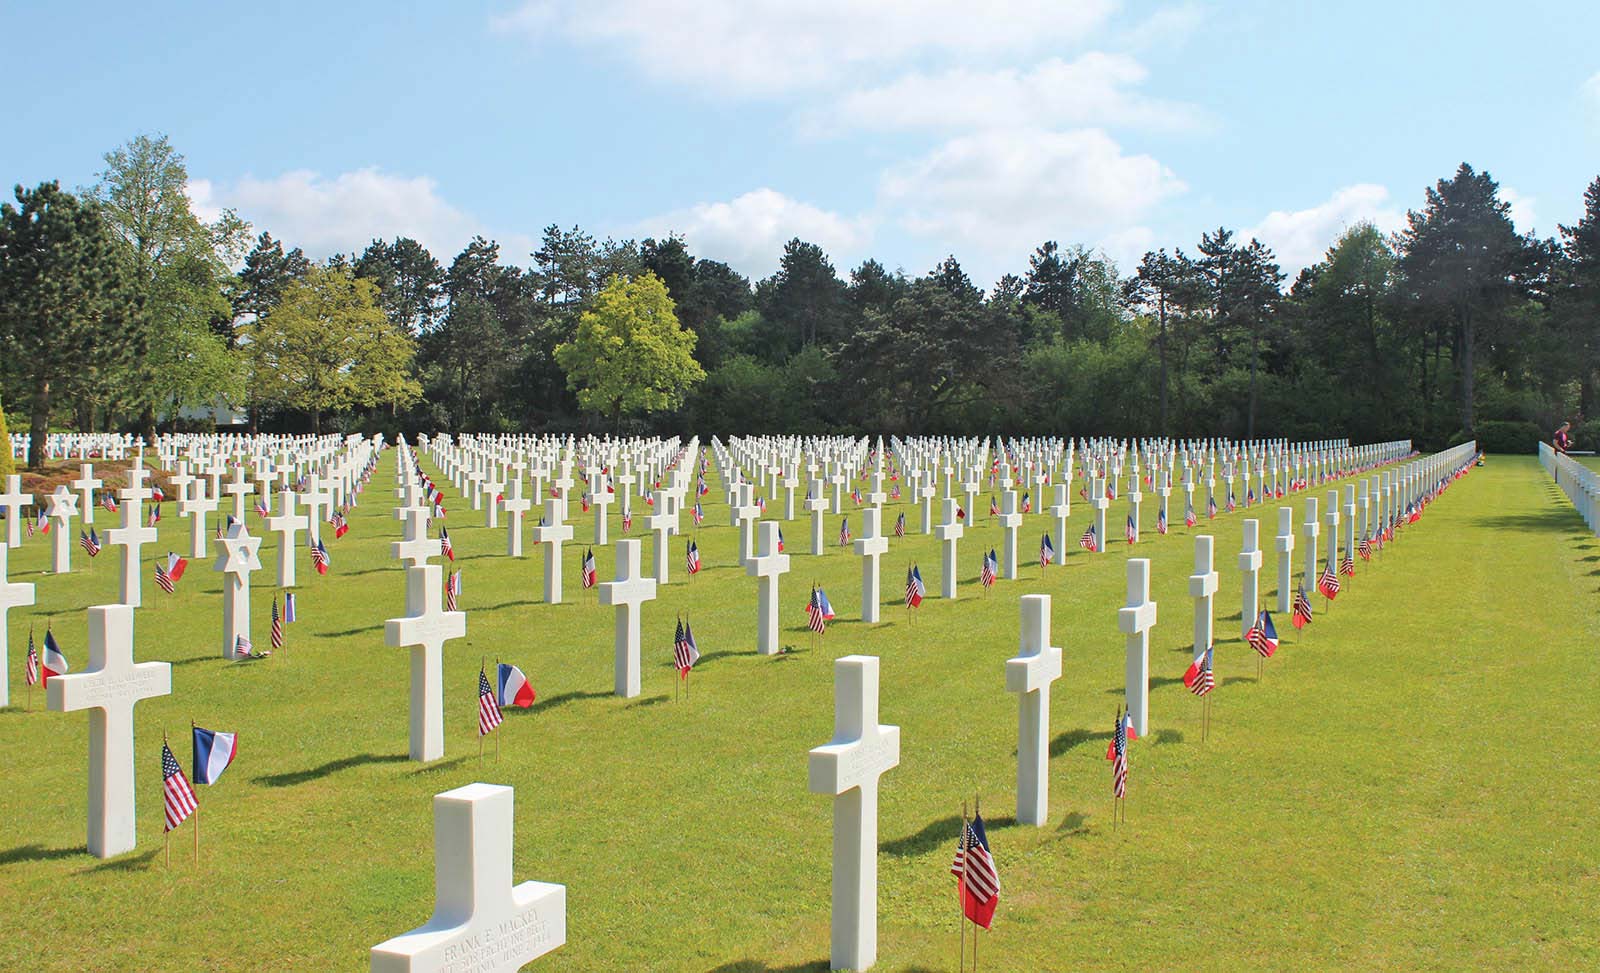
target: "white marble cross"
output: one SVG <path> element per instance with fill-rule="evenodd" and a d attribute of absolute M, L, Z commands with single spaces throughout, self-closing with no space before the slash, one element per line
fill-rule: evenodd
<path fill-rule="evenodd" d="M 74 544 L 71 528 L 71 519 L 78 514 L 77 506 L 79 498 L 62 485 L 57 487 L 54 493 L 47 496 L 47 515 L 54 523 L 52 549 L 52 572 L 58 574 L 69 573 L 71 569 L 71 555 Z"/>
<path fill-rule="evenodd" d="M 78 491 L 81 504 L 81 514 L 83 522 L 86 526 L 94 525 L 95 513 L 94 494 L 95 490 L 103 485 L 103 480 L 93 476 L 93 465 L 88 463 L 82 463 L 80 467 L 80 477 L 69 484 L 73 489 Z M 173 478 L 175 484 L 177 478 Z"/>
<path fill-rule="evenodd" d="M 943 522 L 936 527 L 936 534 L 942 544 L 941 577 L 941 596 L 945 599 L 955 599 L 957 595 L 957 585 L 959 569 L 958 552 L 958 542 L 964 536 L 965 526 L 957 516 L 958 505 L 954 498 L 945 498 L 943 502 Z"/>
<path fill-rule="evenodd" d="M 633 698 L 641 693 L 641 628 L 640 619 L 642 602 L 655 600 L 657 583 L 654 579 L 643 576 L 641 568 L 641 542 L 637 539 L 622 539 L 616 546 L 616 580 L 597 584 L 599 604 L 615 606 L 614 661 L 614 694 L 624 698 Z"/>
<path fill-rule="evenodd" d="M 607 474 L 597 473 L 591 479 L 591 503 L 594 508 L 594 545 L 605 547 L 608 543 L 608 529 L 607 510 L 614 500 L 614 495 L 607 491 Z"/>
<path fill-rule="evenodd" d="M 499 513 L 504 501 L 498 498 L 503 494 L 506 485 L 503 468 L 496 464 L 492 464 L 491 469 L 483 485 L 484 490 L 487 501 L 485 505 L 486 527 L 490 529 L 498 529 L 499 523 Z"/>
<path fill-rule="evenodd" d="M 1066 563 L 1068 539 L 1067 534 L 1067 522 L 1070 515 L 1070 486 L 1065 483 L 1057 483 L 1054 489 L 1054 503 L 1047 511 L 1053 519 L 1054 562 L 1060 566 Z"/>
<path fill-rule="evenodd" d="M 1128 494 L 1133 530 L 1133 538 L 1135 542 L 1139 541 L 1142 524 L 1141 512 L 1143 496 L 1141 488 L 1142 482 L 1136 469 L 1130 479 L 1130 485 Z"/>
<path fill-rule="evenodd" d="M 822 479 L 812 478 L 810 482 L 808 498 L 804 500 L 803 506 L 811 513 L 811 554 L 820 555 L 824 553 L 824 531 L 823 518 L 830 504 L 824 493 Z"/>
<path fill-rule="evenodd" d="M 327 482 L 319 476 L 312 475 L 308 481 L 308 486 L 302 498 L 307 507 L 307 514 L 309 519 L 308 532 L 309 543 L 313 546 L 321 541 L 320 531 L 323 523 L 332 515 L 334 498 Z"/>
<path fill-rule="evenodd" d="M 1328 528 L 1327 557 L 1327 564 L 1334 572 L 1338 571 L 1339 527 L 1342 519 L 1339 507 L 1339 498 L 1338 489 L 1328 491 L 1327 507 L 1323 515 Z"/>
<path fill-rule="evenodd" d="M 223 536 L 214 540 L 216 558 L 212 566 L 215 572 L 225 573 L 223 596 L 223 658 L 232 661 L 240 657 L 237 650 L 239 637 L 244 636 L 248 641 L 250 629 L 250 573 L 261 568 L 258 553 L 262 538 L 249 535 L 246 524 L 241 520 L 234 523 Z"/>
<path fill-rule="evenodd" d="M 1015 580 L 1018 576 L 1018 532 L 1023 519 L 1018 507 L 1018 498 L 1015 490 L 1007 488 L 1002 495 L 1002 512 L 999 517 L 999 523 L 1003 531 L 1003 548 L 1001 556 L 1001 576 L 1007 580 Z"/>
<path fill-rule="evenodd" d="M 187 497 L 180 496 L 177 506 L 179 515 L 190 518 L 191 536 L 191 558 L 200 559 L 206 556 L 208 545 L 211 539 L 207 532 L 206 515 L 217 510 L 219 502 L 215 496 L 207 494 L 207 480 L 203 478 L 195 479 Z"/>
<path fill-rule="evenodd" d="M 1321 527 L 1318 517 L 1318 502 L 1316 498 L 1307 496 L 1305 502 L 1305 520 L 1302 525 L 1302 539 L 1304 543 L 1304 583 L 1309 593 L 1312 590 L 1320 568 L 1318 556 L 1318 539 Z"/>
<path fill-rule="evenodd" d="M 9 682 L 10 662 L 8 652 L 8 613 L 11 608 L 35 605 L 35 583 L 11 582 L 7 580 L 8 571 L 9 545 L 0 544 L 0 709 L 9 705 Z"/>
<path fill-rule="evenodd" d="M 737 489 L 737 501 L 731 509 L 732 522 L 738 529 L 738 560 L 741 566 L 747 565 L 754 549 L 754 526 L 760 516 L 760 508 L 752 501 L 752 487 L 748 484 L 740 484 Z"/>
<path fill-rule="evenodd" d="M 1214 537 L 1207 535 L 1199 535 L 1195 537 L 1194 572 L 1189 578 L 1189 593 L 1194 599 L 1194 634 L 1193 655 L 1197 660 L 1212 646 L 1214 637 L 1214 597 L 1218 589 L 1219 574 L 1214 568 Z"/>
<path fill-rule="evenodd" d="M 4 512 L 6 527 L 6 545 L 14 549 L 20 545 L 22 524 L 21 513 L 23 507 L 33 504 L 34 498 L 32 494 L 22 492 L 20 487 L 21 477 L 17 473 L 7 476 L 7 491 L 0 494 L 0 512 Z"/>
<path fill-rule="evenodd" d="M 879 559 L 888 549 L 888 539 L 881 532 L 881 507 L 868 506 L 861 509 L 862 525 L 861 535 L 853 541 L 852 547 L 855 553 L 862 558 L 862 621 L 869 623 L 879 622 L 880 606 L 880 568 Z"/>
<path fill-rule="evenodd" d="M 1019 694 L 1017 789 L 1017 820 L 1022 824 L 1044 825 L 1048 816 L 1049 703 L 1050 686 L 1062 673 L 1062 650 L 1050 645 L 1050 616 L 1051 600 L 1049 595 L 1031 594 L 1020 598 L 1021 624 L 1018 656 L 1007 661 L 1005 671 L 1007 692 Z"/>
<path fill-rule="evenodd" d="M 1106 495 L 1106 484 L 1104 478 L 1096 477 L 1091 480 L 1091 489 L 1090 502 L 1095 512 L 1096 552 L 1105 553 L 1110 547 L 1107 535 L 1107 513 L 1111 501 Z"/>
<path fill-rule="evenodd" d="M 661 585 L 669 583 L 670 543 L 670 536 L 677 531 L 677 517 L 671 510 L 671 502 L 666 491 L 658 489 L 654 493 L 654 512 L 645 518 L 645 527 L 653 534 L 653 564 L 652 577 Z"/>
<path fill-rule="evenodd" d="M 246 472 L 243 464 L 239 463 L 234 466 L 234 480 L 222 489 L 233 498 L 234 506 L 233 517 L 240 522 L 244 521 L 246 514 L 246 497 L 255 492 L 255 486 L 246 480 Z"/>
<path fill-rule="evenodd" d="M 148 471 L 140 467 L 132 467 L 127 472 L 129 486 L 118 494 L 122 501 L 120 508 L 122 526 L 106 531 L 106 544 L 122 547 L 120 603 L 138 608 L 142 603 L 141 547 L 148 543 L 155 543 L 158 538 L 157 529 L 142 525 L 142 502 L 153 495 L 142 482 Z"/>
<path fill-rule="evenodd" d="M 750 558 L 746 564 L 747 574 L 758 578 L 758 653 L 764 655 L 776 654 L 780 651 L 779 632 L 779 577 L 790 570 L 790 558 L 788 553 L 778 553 L 778 536 L 781 527 L 776 521 L 764 521 L 760 525 L 758 554 Z"/>
<path fill-rule="evenodd" d="M 1293 520 L 1293 511 L 1291 507 L 1280 507 L 1276 548 L 1278 554 L 1277 601 L 1277 610 L 1280 614 L 1287 615 L 1291 612 L 1294 594 L 1293 575 L 1293 552 L 1295 548 L 1295 540 Z"/>
<path fill-rule="evenodd" d="M 561 548 L 563 542 L 573 540 L 574 528 L 563 522 L 566 511 L 566 500 L 561 497 L 547 499 L 543 506 L 549 523 L 542 523 L 531 530 L 534 540 L 542 545 L 544 550 L 544 599 L 547 604 L 560 604 L 563 596 L 563 578 Z"/>
<path fill-rule="evenodd" d="M 523 477 L 519 470 L 510 481 L 512 493 L 501 504 L 507 515 L 507 555 L 511 557 L 523 557 L 523 518 L 532 507 L 532 500 L 523 494 Z"/>
<path fill-rule="evenodd" d="M 1245 635 L 1254 623 L 1259 612 L 1259 574 L 1263 561 L 1263 555 L 1259 542 L 1259 520 L 1247 519 L 1242 522 L 1242 540 L 1238 563 L 1241 574 L 1241 637 Z"/>
<path fill-rule="evenodd" d="M 1149 597 L 1150 563 L 1148 559 L 1136 558 L 1127 560 L 1127 605 L 1118 611 L 1118 628 L 1126 635 L 1125 695 L 1134 730 L 1140 736 L 1147 736 L 1148 730 L 1149 637 L 1157 618 L 1157 604 Z"/>
<path fill-rule="evenodd" d="M 1345 557 L 1353 559 L 1356 555 L 1355 533 L 1356 523 L 1356 509 L 1355 488 L 1354 484 L 1346 484 L 1345 489 L 1345 501 L 1342 508 L 1343 520 L 1343 541 L 1345 553 Z"/>
<path fill-rule="evenodd" d="M 298 532 L 309 528 L 309 516 L 295 513 L 297 495 L 291 490 L 286 488 L 280 491 L 279 514 L 264 518 L 264 524 L 268 531 L 278 534 L 277 553 L 277 583 L 280 588 L 294 587 L 296 583 L 296 555 L 298 548 L 296 537 Z"/>
<path fill-rule="evenodd" d="M 466 613 L 442 610 L 441 567 L 436 564 L 407 568 L 408 591 L 415 589 L 422 595 L 420 612 L 402 618 L 388 619 L 385 624 L 385 643 L 390 647 L 410 647 L 410 759 L 421 763 L 438 759 L 444 755 L 444 728 L 442 694 L 442 649 L 446 640 L 463 637 L 466 632 Z"/>
<path fill-rule="evenodd" d="M 532 881 L 513 886 L 514 814 L 512 787 L 474 783 L 434 796 L 435 910 L 427 924 L 371 948 L 370 971 L 380 973 L 514 973 L 529 962 L 566 944 L 566 886 Z"/>
<path fill-rule="evenodd" d="M 131 850 L 136 846 L 136 819 L 133 710 L 139 700 L 171 694 L 171 666 L 165 662 L 133 663 L 134 611 L 130 605 L 107 605 L 88 608 L 88 667 L 82 672 L 53 676 L 46 685 L 48 709 L 64 713 L 90 708 L 87 845 L 90 855 L 106 859 Z"/>
<path fill-rule="evenodd" d="M 808 782 L 810 792 L 834 796 L 830 967 L 835 970 L 867 970 L 876 962 L 877 922 L 878 787 L 881 775 L 899 764 L 900 755 L 900 727 L 879 724 L 879 658 L 854 655 L 837 659 L 834 668 L 835 710 L 834 736 L 830 742 L 809 751 Z"/>

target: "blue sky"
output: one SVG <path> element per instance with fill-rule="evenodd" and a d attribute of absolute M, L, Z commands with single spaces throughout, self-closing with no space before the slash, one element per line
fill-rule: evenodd
<path fill-rule="evenodd" d="M 232 206 L 258 227 L 318 256 L 401 234 L 418 237 L 445 262 L 477 232 L 501 241 L 507 260 L 523 265 L 543 226 L 578 224 L 598 236 L 686 235 L 692 250 L 760 277 L 774 268 L 782 242 L 795 234 L 825 246 L 842 274 L 868 255 L 916 274 L 953 252 L 981 284 L 1025 267 L 1028 253 L 1045 238 L 1102 248 L 1128 270 L 1146 248 L 1195 245 L 1201 231 L 1221 225 L 1261 237 L 1291 270 L 1316 259 L 1343 227 L 1363 218 L 1393 230 L 1432 182 L 1467 160 L 1498 178 L 1522 230 L 1550 236 L 1579 215 L 1582 190 L 1600 171 L 1600 4 L 1294 0 L 1196 3 L 1125 0 L 812 0 L 808 1 L 498 0 L 454 3 L 190 4 L 4 4 L 9 67 L 0 174 L 10 183 L 90 184 L 103 153 L 140 132 L 166 132 L 187 158 L 198 210 Z"/>

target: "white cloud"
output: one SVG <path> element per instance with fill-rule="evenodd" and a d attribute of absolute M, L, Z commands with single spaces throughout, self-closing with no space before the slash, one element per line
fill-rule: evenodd
<path fill-rule="evenodd" d="M 865 71 L 876 74 L 923 56 L 954 55 L 964 59 L 1024 55 L 1078 42 L 1106 22 L 1119 0 L 994 0 L 978 5 L 965 0 L 815 0 L 805 4 L 784 0 L 530 0 L 490 22 L 495 29 L 543 38 L 553 36 L 612 50 L 651 77 L 704 85 L 725 93 L 778 92 L 837 83 L 845 72 Z"/>
<path fill-rule="evenodd" d="M 880 86 L 849 92 L 828 107 L 811 110 L 802 117 L 805 128 L 816 133 L 845 128 L 878 131 L 889 129 L 966 130 L 1031 126 L 1050 128 L 1111 124 L 1167 130 L 1192 129 L 1203 115 L 1195 106 L 1150 98 L 1129 90 L 1145 81 L 1148 71 L 1128 55 L 1091 52 L 1069 61 L 1054 57 L 1025 70 L 956 68 L 935 74 L 909 73 Z"/>
<path fill-rule="evenodd" d="M 794 237 L 822 246 L 842 273 L 850 259 L 863 253 L 873 234 L 869 218 L 849 218 L 788 197 L 770 188 L 759 188 L 725 202 L 705 202 L 643 221 L 632 230 L 636 235 L 661 237 L 674 232 L 683 236 L 690 250 L 698 256 L 721 261 L 754 278 L 765 277 L 776 269 L 785 242 Z"/>
<path fill-rule="evenodd" d="M 1341 188 L 1326 201 L 1310 208 L 1293 211 L 1272 211 L 1255 226 L 1240 233 L 1239 238 L 1245 242 L 1254 237 L 1273 249 L 1283 270 L 1291 279 L 1302 269 L 1318 262 L 1346 229 L 1359 222 L 1370 222 L 1387 235 L 1405 224 L 1405 212 L 1391 204 L 1389 191 L 1381 185 L 1365 183 Z"/>
<path fill-rule="evenodd" d="M 1123 46 L 1131 49 L 1142 50 L 1159 47 L 1170 48 L 1179 46 L 1185 42 L 1198 30 L 1204 19 L 1204 11 L 1200 3 L 1184 2 L 1158 9 L 1133 27 L 1121 32 L 1120 37 Z"/>
<path fill-rule="evenodd" d="M 986 132 L 954 138 L 922 158 L 892 168 L 882 177 L 882 198 L 902 211 L 904 224 L 913 234 L 936 239 L 941 250 L 972 255 L 972 265 L 980 271 L 1017 265 L 1020 258 L 1046 239 L 1128 249 L 1150 238 L 1139 222 L 1159 203 L 1185 190 L 1185 185 L 1169 168 L 1148 155 L 1127 155 L 1111 137 L 1096 129 L 1059 132 L 1031 129 Z M 1111 254 L 1126 260 L 1126 253 Z"/>
<path fill-rule="evenodd" d="M 440 197 L 436 181 L 429 177 L 392 175 L 371 167 L 327 177 L 309 170 L 292 170 L 272 178 L 245 176 L 229 184 L 202 179 L 191 180 L 188 190 L 197 213 L 209 219 L 226 206 L 234 209 L 259 232 L 268 231 L 288 247 L 301 247 L 310 257 L 321 258 L 337 252 L 360 253 L 374 238 L 414 237 L 445 265 L 477 234 L 500 241 L 503 261 L 525 266 L 534 241 L 524 234 L 495 235 L 479 220 Z"/>
<path fill-rule="evenodd" d="M 1499 194 L 1502 201 L 1510 205 L 1509 215 L 1517 230 L 1522 233 L 1532 232 L 1535 227 L 1535 197 L 1527 196 L 1508 186 L 1501 186 Z"/>

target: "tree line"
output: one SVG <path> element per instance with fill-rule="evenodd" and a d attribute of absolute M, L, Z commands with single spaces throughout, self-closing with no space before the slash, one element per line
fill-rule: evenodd
<path fill-rule="evenodd" d="M 72 193 L 46 182 L 0 208 L 0 395 L 39 440 L 48 428 L 154 430 L 182 426 L 184 410 L 228 402 L 257 429 L 683 431 L 734 433 L 851 431 L 1309 437 L 1334 432 L 1361 441 L 1411 437 L 1435 446 L 1475 436 L 1495 450 L 1528 449 L 1559 420 L 1593 413 L 1600 368 L 1600 177 L 1586 189 L 1582 219 L 1547 240 L 1517 232 L 1494 178 L 1466 164 L 1428 188 L 1400 231 L 1388 236 L 1366 222 L 1348 228 L 1317 263 L 1288 280 L 1270 247 L 1219 227 L 1187 249 L 1155 249 L 1130 269 L 1089 248 L 1046 241 L 988 292 L 973 283 L 954 255 L 919 276 L 868 259 L 842 275 L 817 244 L 789 240 L 775 274 L 754 282 L 724 263 L 695 256 L 681 237 L 618 241 L 550 225 L 533 253 L 508 255 L 480 236 L 447 262 L 404 236 L 318 261 L 227 212 L 208 224 L 191 211 L 183 159 L 164 137 L 140 137 L 108 154 L 96 185 Z M 1579 443 L 1600 441 L 1600 426 L 1578 425 Z"/>

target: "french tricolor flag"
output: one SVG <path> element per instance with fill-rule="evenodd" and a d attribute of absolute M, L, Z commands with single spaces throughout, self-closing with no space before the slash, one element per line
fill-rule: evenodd
<path fill-rule="evenodd" d="M 193 730 L 193 782 L 199 784 L 214 784 L 231 763 L 236 755 L 237 749 L 236 733 L 215 731 L 195 726 Z"/>
<path fill-rule="evenodd" d="M 52 632 L 47 629 L 44 644 L 43 656 L 41 661 L 42 673 L 42 683 L 47 685 L 49 677 L 63 675 L 70 671 L 70 666 L 54 637 Z"/>
<path fill-rule="evenodd" d="M 501 707 L 515 706 L 523 708 L 531 708 L 537 696 L 528 680 L 518 666 L 501 663 L 497 665 L 498 673 L 498 702 Z"/>

